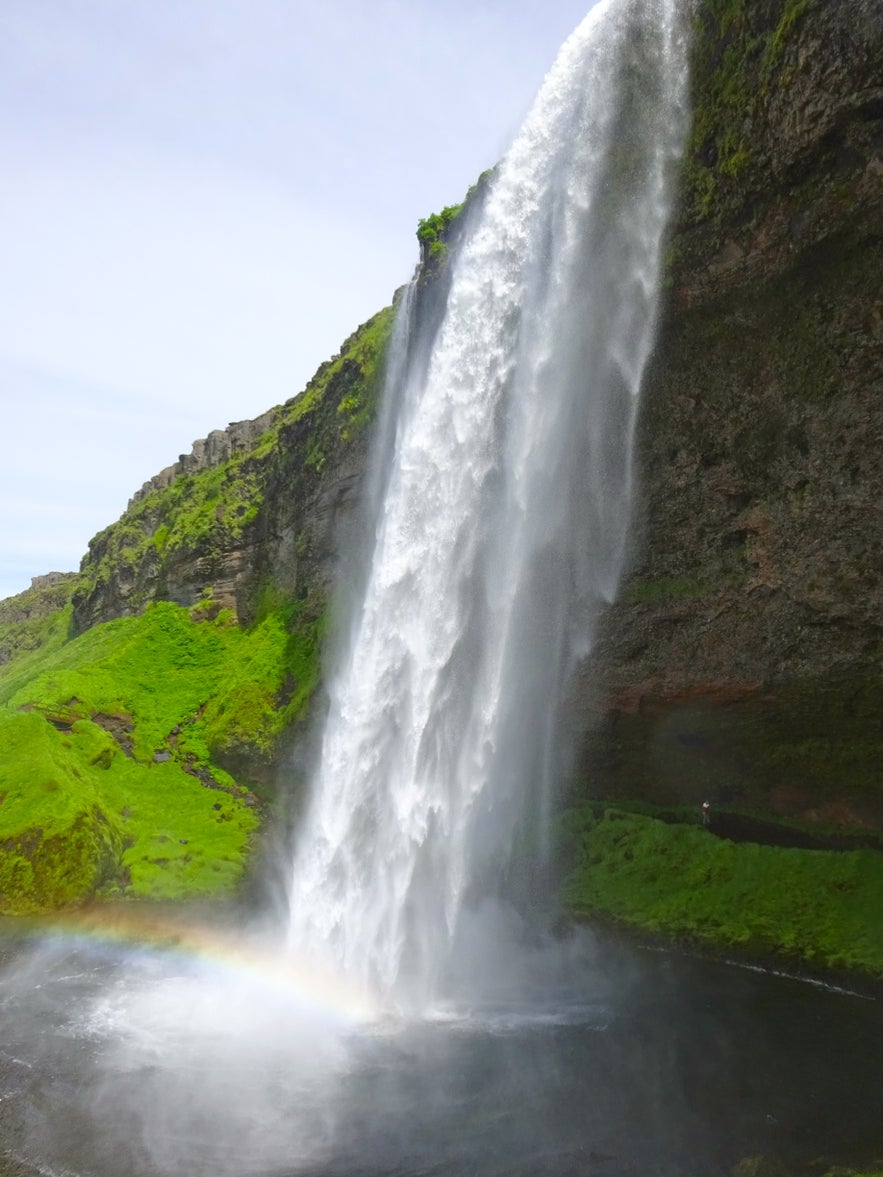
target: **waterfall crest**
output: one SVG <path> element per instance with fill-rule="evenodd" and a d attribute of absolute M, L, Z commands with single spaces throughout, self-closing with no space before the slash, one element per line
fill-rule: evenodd
<path fill-rule="evenodd" d="M 293 947 L 324 957 L 353 982 L 387 1001 L 419 1008 L 434 997 L 465 900 L 489 884 L 521 822 L 542 838 L 550 787 L 561 772 L 560 701 L 568 676 L 589 651 L 598 608 L 614 596 L 623 565 L 632 491 L 632 442 L 641 381 L 654 336 L 662 239 L 669 210 L 673 162 L 679 154 L 685 122 L 686 49 L 675 0 L 603 0 L 568 39 L 456 251 L 445 310 L 429 341 L 410 328 L 412 298 L 403 300 L 386 390 L 387 408 L 363 589 L 336 661 L 319 761 L 292 871 L 290 936 Z"/>

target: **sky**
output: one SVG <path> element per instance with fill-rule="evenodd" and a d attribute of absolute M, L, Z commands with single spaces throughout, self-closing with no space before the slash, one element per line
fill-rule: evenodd
<path fill-rule="evenodd" d="M 296 394 L 357 326 L 386 305 L 418 260 L 417 219 L 460 200 L 482 170 L 494 164 L 510 144 L 560 46 L 593 4 L 585 0 L 311 0 L 4 0 L 0 14 L 0 146 L 5 174 L 0 190 L 0 392 L 3 426 L 0 471 L 0 599 L 24 590 L 34 575 L 76 569 L 91 537 L 120 516 L 136 489 L 215 428 L 253 417 Z"/>

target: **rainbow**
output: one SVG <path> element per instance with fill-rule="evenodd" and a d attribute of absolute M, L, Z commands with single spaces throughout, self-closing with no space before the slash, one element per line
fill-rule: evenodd
<path fill-rule="evenodd" d="M 193 963 L 203 963 L 284 997 L 304 1010 L 343 1026 L 365 1024 L 376 1020 L 380 1012 L 367 996 L 328 971 L 297 958 L 293 953 L 250 935 L 186 922 L 179 916 L 145 908 L 108 906 L 75 911 L 27 921 L 27 938 L 80 948 L 84 946 L 103 950 L 148 951 L 192 967 Z"/>

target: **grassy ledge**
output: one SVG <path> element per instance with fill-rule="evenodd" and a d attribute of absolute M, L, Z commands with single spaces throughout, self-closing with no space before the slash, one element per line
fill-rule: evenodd
<path fill-rule="evenodd" d="M 883 853 L 873 850 L 810 850 L 734 842 L 716 837 L 693 824 L 679 824 L 611 808 L 599 815 L 592 806 L 568 810 L 559 817 L 559 839 L 567 869 L 563 889 L 564 908 L 576 919 L 601 916 L 643 930 L 761 956 L 773 954 L 817 968 L 860 973 L 873 978 L 883 978 Z"/>

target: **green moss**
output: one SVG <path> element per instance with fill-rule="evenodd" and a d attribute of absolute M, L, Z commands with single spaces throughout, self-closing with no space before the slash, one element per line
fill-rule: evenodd
<path fill-rule="evenodd" d="M 120 825 L 109 815 L 93 781 L 93 748 L 86 757 L 79 754 L 74 733 L 62 735 L 38 713 L 14 714 L 0 710 L 0 890 L 0 912 L 24 913 L 73 902 L 94 892 L 114 872 L 123 848 Z"/>
<path fill-rule="evenodd" d="M 769 56 L 774 59 L 775 53 L 781 49 L 803 16 L 815 6 L 816 0 L 785 0 L 781 17 L 772 38 L 772 52 Z"/>
<path fill-rule="evenodd" d="M 81 899 L 99 889 L 122 890 L 127 894 L 170 897 L 227 891 L 241 875 L 257 817 L 246 791 L 221 766 L 229 756 L 269 757 L 283 728 L 304 712 L 319 675 L 319 653 L 325 615 L 305 603 L 265 593 L 259 617 L 248 630 L 231 624 L 222 610 L 211 620 L 193 620 L 186 610 L 166 602 L 151 606 L 142 616 L 108 622 L 45 654 L 38 671 L 25 683 L 11 669 L 0 668 L 0 846 L 5 847 L 0 878 L 0 911 L 36 910 Z"/>
<path fill-rule="evenodd" d="M 787 85 L 788 78 L 778 73 L 782 52 L 815 0 L 783 0 L 777 17 L 749 0 L 705 0 L 696 9 L 693 34 L 693 124 L 686 155 L 684 201 L 687 218 L 703 219 L 713 213 L 722 216 L 742 199 L 742 186 L 749 176 L 757 125 L 762 122 L 763 106 L 772 87 Z"/>
<path fill-rule="evenodd" d="M 872 851 L 809 851 L 730 842 L 698 828 L 668 823 L 610 808 L 600 820 L 590 807 L 567 811 L 560 819 L 561 845 L 570 867 L 562 890 L 567 909 L 578 918 L 600 915 L 650 931 L 760 954 L 775 953 L 826 968 L 883 976 L 883 853 Z"/>

